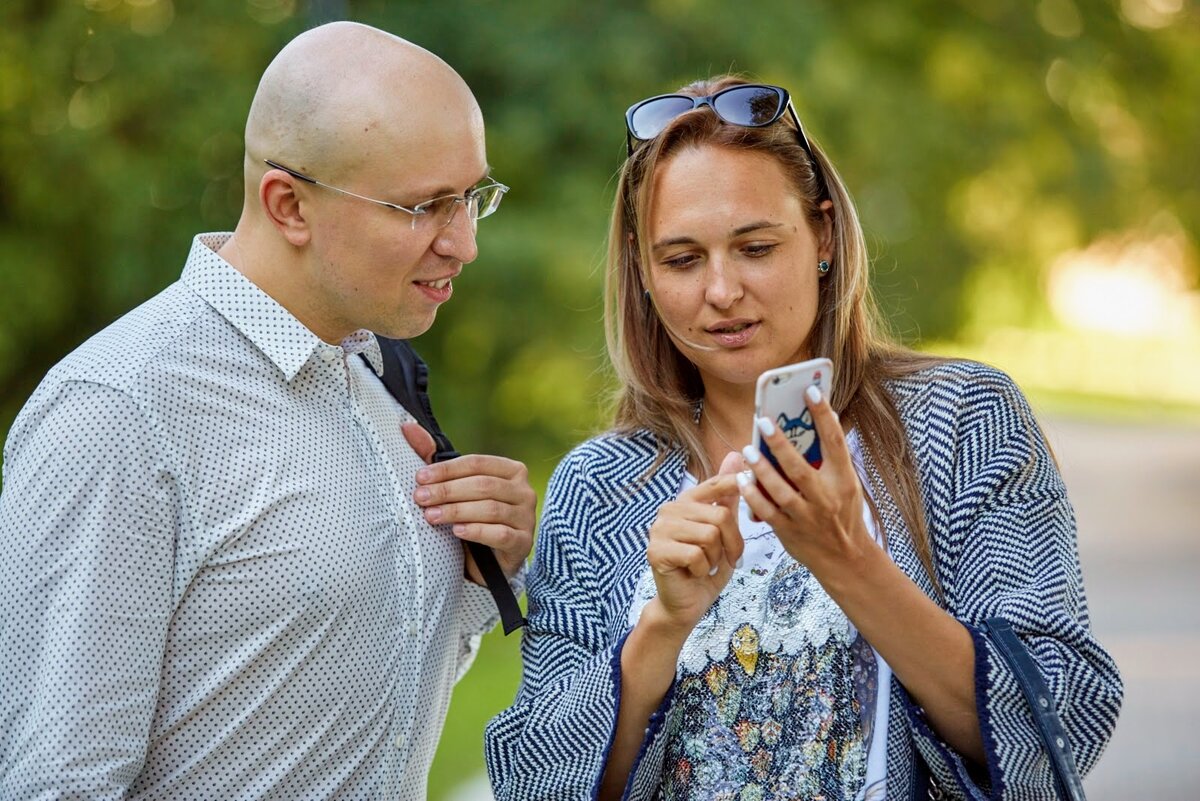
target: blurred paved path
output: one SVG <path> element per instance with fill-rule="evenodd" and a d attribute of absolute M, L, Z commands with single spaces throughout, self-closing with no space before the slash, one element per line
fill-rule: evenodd
<path fill-rule="evenodd" d="M 1161 427 L 1053 419 L 1042 422 L 1059 460 L 1077 514 L 1080 551 L 1094 628 L 1121 668 L 1126 687 L 1125 702 L 1116 733 L 1100 763 L 1084 782 L 1089 801 L 1196 801 L 1200 795 L 1200 427 Z M 485 779 L 463 787 L 452 801 L 484 801 L 491 798 Z"/>
<path fill-rule="evenodd" d="M 1055 448 L 1077 514 L 1081 557 L 1094 628 L 1121 668 L 1126 688 L 1125 702 L 1114 738 L 1099 764 L 1085 780 L 1089 801 L 1148 799 L 1155 801 L 1196 801 L 1200 795 L 1200 428 L 1092 423 L 1055 419 L 1044 422 L 1047 435 Z"/>

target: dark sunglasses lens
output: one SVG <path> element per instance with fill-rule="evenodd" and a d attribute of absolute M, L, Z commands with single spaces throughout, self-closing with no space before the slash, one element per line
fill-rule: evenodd
<path fill-rule="evenodd" d="M 784 110 L 782 94 L 773 88 L 757 86 L 735 88 L 722 93 L 714 99 L 713 106 L 719 117 L 733 124 L 751 127 L 764 126 L 777 120 Z"/>
<path fill-rule="evenodd" d="M 670 121 L 693 108 L 694 104 L 691 98 L 676 96 L 669 96 L 650 100 L 637 107 L 630 116 L 630 132 L 641 141 L 651 139 L 661 133 Z"/>

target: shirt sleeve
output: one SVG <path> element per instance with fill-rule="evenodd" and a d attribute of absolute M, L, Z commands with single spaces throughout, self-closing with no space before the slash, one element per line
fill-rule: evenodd
<path fill-rule="evenodd" d="M 938 737 L 905 694 L 916 746 L 943 787 L 961 787 L 969 797 L 1055 799 L 1054 778 L 1033 718 L 1013 672 L 980 627 L 987 618 L 1000 615 L 1012 623 L 1044 675 L 1069 738 L 1079 770 L 1084 773 L 1096 762 L 1113 731 L 1124 691 L 1116 665 L 1091 633 L 1077 549 L 1075 519 L 1058 468 L 1026 401 L 1007 375 L 983 368 L 964 388 L 956 410 L 955 449 L 949 481 L 926 482 L 931 529 L 935 534 L 935 551 L 950 610 L 970 630 L 976 651 L 975 677 L 977 709 L 987 758 L 986 771 L 975 770 Z"/>
<path fill-rule="evenodd" d="M 465 578 L 463 582 L 462 613 L 462 625 L 455 682 L 459 681 L 469 669 L 478 653 L 483 635 L 492 629 L 500 619 L 498 608 L 488 588 Z M 525 590 L 527 568 L 523 564 L 517 573 L 509 579 L 509 585 L 518 599 Z"/>
<path fill-rule="evenodd" d="M 611 636 L 605 623 L 595 572 L 581 539 L 581 530 L 587 527 L 589 502 L 586 478 L 586 461 L 575 456 L 563 461 L 550 481 L 529 581 L 529 616 L 522 643 L 523 677 L 514 704 L 491 721 L 485 731 L 485 757 L 496 798 L 502 801 L 524 799 L 580 799 L 595 798 L 614 735 L 620 698 L 620 650 L 625 638 Z"/>
<path fill-rule="evenodd" d="M 0 515 L 0 672 L 5 686 L 1 698 L 0 798 L 120 798 L 138 774 L 145 758 L 171 609 L 175 529 L 174 481 L 160 462 L 151 425 L 130 397 L 110 387 L 90 382 L 68 381 L 40 387 L 14 424 L 6 447 Z"/>

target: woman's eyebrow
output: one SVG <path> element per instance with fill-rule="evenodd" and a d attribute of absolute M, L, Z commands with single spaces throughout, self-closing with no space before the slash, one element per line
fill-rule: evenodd
<path fill-rule="evenodd" d="M 745 225 L 739 227 L 733 230 L 731 235 L 735 237 L 758 230 L 769 228 L 774 228 L 782 226 L 782 223 L 763 220 Z"/>
<path fill-rule="evenodd" d="M 657 242 L 652 245 L 651 250 L 654 251 L 676 245 L 681 245 L 696 244 L 698 241 L 691 237 L 683 236 L 664 239 Z"/>

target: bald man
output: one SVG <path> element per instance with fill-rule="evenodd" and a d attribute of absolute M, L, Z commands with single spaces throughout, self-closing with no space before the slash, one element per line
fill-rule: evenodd
<path fill-rule="evenodd" d="M 492 546 L 516 590 L 531 543 L 535 500 L 523 464 L 481 454 L 426 466 L 431 440 L 384 389 L 376 335 L 411 338 L 429 328 L 465 264 L 476 258 L 475 221 L 495 210 L 506 188 L 490 178 L 480 108 L 462 79 L 434 54 L 374 28 L 340 22 L 306 32 L 282 50 L 263 75 L 246 125 L 246 200 L 235 233 L 197 235 L 180 280 L 88 341 L 49 373 L 19 415 L 6 441 L 0 522 L 0 798 L 277 799 L 420 799 L 453 687 L 497 612 L 463 546 L 469 539 Z"/>

